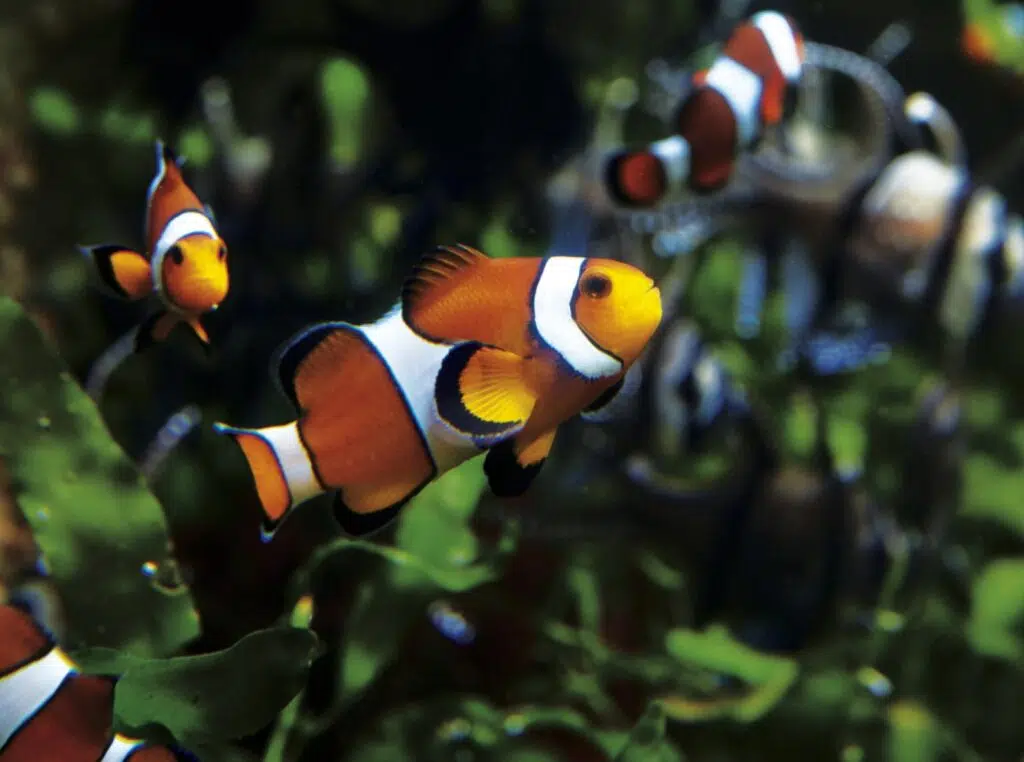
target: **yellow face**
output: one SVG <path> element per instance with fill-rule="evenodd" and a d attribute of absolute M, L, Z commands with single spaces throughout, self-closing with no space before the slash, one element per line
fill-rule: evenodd
<path fill-rule="evenodd" d="M 658 327 L 662 317 L 661 294 L 653 280 L 637 268 L 619 261 L 604 259 L 589 259 L 579 278 L 574 311 L 576 322 L 588 337 L 602 349 L 622 360 L 627 367 L 637 359 Z"/>
<path fill-rule="evenodd" d="M 226 296 L 229 286 L 226 244 L 220 239 L 207 236 L 196 235 L 183 237 L 167 252 L 162 265 L 163 294 L 174 307 L 183 312 L 197 315 L 216 309 Z"/>

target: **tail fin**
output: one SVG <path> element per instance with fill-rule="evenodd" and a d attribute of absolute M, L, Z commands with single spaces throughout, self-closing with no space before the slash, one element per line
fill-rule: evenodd
<path fill-rule="evenodd" d="M 240 447 L 247 460 L 265 516 L 262 527 L 263 538 L 269 541 L 280 524 L 295 506 L 324 492 L 325 488 L 318 477 L 312 457 L 302 440 L 297 421 L 286 424 L 255 429 L 238 428 L 219 423 L 214 423 L 214 431 L 232 436 Z"/>
<path fill-rule="evenodd" d="M 646 208 L 656 206 L 667 196 L 685 189 L 691 173 L 690 145 L 685 139 L 677 135 L 651 143 L 643 150 L 622 149 L 610 155 L 605 159 L 604 172 L 605 186 L 612 199 L 624 206 Z"/>

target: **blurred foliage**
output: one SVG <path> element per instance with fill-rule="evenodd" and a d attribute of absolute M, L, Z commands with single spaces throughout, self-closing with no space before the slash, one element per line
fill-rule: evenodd
<path fill-rule="evenodd" d="M 176 650 L 198 634 L 198 623 L 188 589 L 160 590 L 142 573 L 145 563 L 166 563 L 170 548 L 163 511 L 134 466 L 108 432 L 93 403 L 79 387 L 29 317 L 12 300 L 0 298 L 0 367 L 5 368 L 5 386 L 0 405 L 0 453 L 12 476 L 14 498 L 30 524 L 45 567 L 66 603 L 67 644 L 72 648 L 86 645 L 116 647 L 143 656 L 167 654 Z M 110 611 L 132 611 L 132 617 L 110 617 Z"/>

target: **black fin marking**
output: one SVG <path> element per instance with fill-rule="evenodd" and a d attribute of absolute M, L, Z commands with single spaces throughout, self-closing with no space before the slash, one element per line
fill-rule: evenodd
<path fill-rule="evenodd" d="M 93 263 L 99 278 L 104 288 L 114 295 L 124 299 L 132 300 L 136 298 L 131 296 L 119 283 L 111 261 L 114 254 L 121 252 L 137 253 L 131 247 L 114 244 L 102 244 L 91 246 L 78 246 L 79 251 Z"/>
<path fill-rule="evenodd" d="M 601 420 L 601 412 L 611 404 L 618 396 L 625 385 L 626 375 L 607 389 L 595 400 L 581 411 L 581 415 L 585 420 L 589 420 L 597 422 Z"/>
<path fill-rule="evenodd" d="M 438 246 L 422 256 L 403 283 L 400 301 L 404 317 L 409 325 L 413 325 L 410 314 L 422 297 L 452 275 L 466 268 L 476 266 L 490 259 L 487 255 L 480 251 L 463 244 L 456 244 L 452 246 Z"/>
<path fill-rule="evenodd" d="M 514 450 L 514 440 L 509 439 L 499 443 L 490 449 L 485 457 L 484 470 L 491 492 L 498 497 L 517 497 L 525 493 L 542 468 L 546 458 L 525 467 L 519 463 Z"/>
<path fill-rule="evenodd" d="M 382 529 L 396 519 L 405 505 L 411 498 L 411 496 L 390 507 L 369 513 L 358 513 L 347 507 L 339 491 L 333 502 L 333 511 L 336 519 L 345 533 L 355 537 L 361 537 L 375 533 Z"/>
<path fill-rule="evenodd" d="M 303 362 L 315 348 L 321 344 L 327 337 L 337 331 L 352 330 L 353 326 L 344 322 L 325 322 L 312 325 L 302 331 L 282 345 L 276 352 L 272 370 L 272 374 L 276 379 L 281 390 L 288 398 L 298 412 L 302 412 L 294 385 L 295 378 Z"/>
<path fill-rule="evenodd" d="M 435 387 L 435 400 L 439 416 L 454 429 L 471 436 L 480 443 L 490 444 L 521 432 L 526 420 L 496 422 L 483 420 L 467 408 L 463 401 L 461 382 L 461 376 L 471 359 L 480 351 L 503 352 L 498 349 L 484 345 L 479 342 L 471 341 L 456 345 L 445 357 L 438 372 Z"/>

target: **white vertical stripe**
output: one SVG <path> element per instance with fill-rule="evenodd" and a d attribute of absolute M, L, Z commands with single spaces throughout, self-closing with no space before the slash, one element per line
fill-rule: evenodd
<path fill-rule="evenodd" d="M 608 377 L 621 371 L 622 365 L 620 361 L 597 348 L 582 331 L 573 316 L 572 311 L 573 298 L 585 260 L 584 258 L 555 256 L 545 259 L 542 263 L 532 305 L 534 323 L 539 337 L 556 352 L 578 373 L 591 380 Z"/>
<path fill-rule="evenodd" d="M 726 99 L 736 119 L 738 147 L 743 150 L 750 145 L 758 134 L 760 122 L 760 105 L 762 89 L 760 78 L 747 68 L 730 58 L 722 56 L 718 59 L 707 73 L 706 85 L 716 90 Z"/>
<path fill-rule="evenodd" d="M 201 212 L 194 210 L 188 210 L 176 215 L 169 220 L 160 235 L 154 247 L 152 254 L 152 273 L 157 290 L 162 292 L 162 267 L 165 256 L 172 246 L 185 236 L 200 234 L 217 237 L 217 232 L 207 216 Z"/>
<path fill-rule="evenodd" d="M 99 762 L 124 762 L 130 754 L 140 747 L 144 745 L 144 741 L 128 738 L 116 733 L 110 744 Z"/>
<path fill-rule="evenodd" d="M 689 143 L 679 135 L 650 143 L 649 150 L 660 159 L 665 170 L 669 188 L 674 189 L 679 189 L 687 179 L 690 172 L 691 162 L 691 152 Z"/>
<path fill-rule="evenodd" d="M 376 322 L 359 327 L 364 337 L 378 352 L 398 385 L 397 391 L 403 396 L 414 418 L 414 423 L 427 443 L 428 453 L 439 475 L 481 452 L 470 439 L 454 431 L 439 418 L 436 407 L 436 391 L 437 378 L 443 361 L 452 348 L 453 344 L 432 342 L 415 333 L 405 322 L 400 309 L 390 312 Z"/>
<path fill-rule="evenodd" d="M 764 11 L 756 14 L 752 17 L 752 21 L 765 37 L 777 65 L 785 78 L 791 82 L 795 82 L 801 77 L 802 63 L 793 30 L 790 24 L 782 14 L 774 11 Z"/>
<path fill-rule="evenodd" d="M 290 493 L 293 505 L 297 505 L 323 492 L 313 469 L 309 454 L 300 438 L 297 420 L 287 424 L 263 428 L 250 432 L 257 434 L 265 440 L 275 453 Z M 240 429 L 242 433 L 250 430 Z"/>
<path fill-rule="evenodd" d="M 74 667 L 60 649 L 55 647 L 47 655 L 36 661 L 23 667 L 0 679 L 0 749 L 4 746 L 19 729 L 33 718 L 46 703 L 53 697 L 67 677 L 74 671 Z"/>

